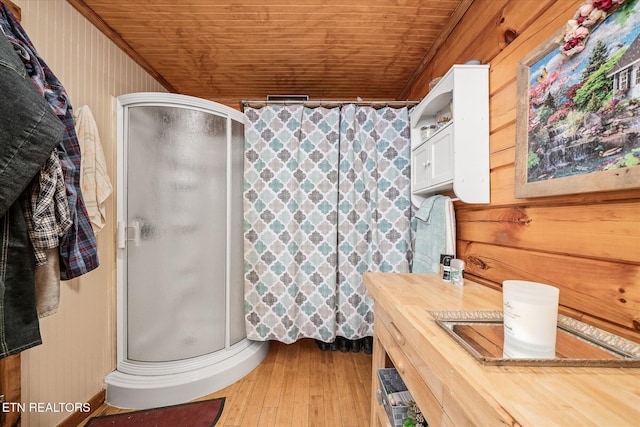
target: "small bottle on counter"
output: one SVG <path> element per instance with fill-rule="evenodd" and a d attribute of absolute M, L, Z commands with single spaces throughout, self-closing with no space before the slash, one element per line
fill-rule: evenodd
<path fill-rule="evenodd" d="M 454 255 L 444 254 L 440 254 L 440 276 L 443 281 L 449 282 L 451 281 L 450 272 L 450 262 L 454 259 Z"/>
<path fill-rule="evenodd" d="M 465 264 L 463 260 L 457 259 L 452 259 L 450 262 L 450 280 L 453 284 L 458 285 L 464 285 L 464 270 Z"/>

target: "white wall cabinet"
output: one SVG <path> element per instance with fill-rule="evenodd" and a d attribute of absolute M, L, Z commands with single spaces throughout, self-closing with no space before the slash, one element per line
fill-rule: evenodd
<path fill-rule="evenodd" d="M 419 104 L 413 110 L 410 114 L 412 151 L 412 192 L 414 203 L 418 204 L 426 197 L 440 192 L 451 191 L 462 201 L 468 203 L 490 203 L 489 158 L 489 124 L 488 65 L 454 65 Z M 439 127 L 428 137 L 423 129 L 435 125 Z M 448 118 L 447 122 L 439 124 L 443 117 Z"/>

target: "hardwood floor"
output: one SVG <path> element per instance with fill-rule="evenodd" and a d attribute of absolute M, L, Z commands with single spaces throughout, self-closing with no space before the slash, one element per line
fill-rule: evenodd
<path fill-rule="evenodd" d="M 370 427 L 371 365 L 371 354 L 319 350 L 313 340 L 305 339 L 290 345 L 272 341 L 269 353 L 263 362 L 247 376 L 228 387 L 198 400 L 219 397 L 226 397 L 224 409 L 216 427 L 305 427 Z M 92 416 L 125 412 L 124 410 L 103 405 Z"/>

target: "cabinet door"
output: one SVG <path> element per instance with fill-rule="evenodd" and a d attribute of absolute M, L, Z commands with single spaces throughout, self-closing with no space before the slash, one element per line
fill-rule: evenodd
<path fill-rule="evenodd" d="M 449 125 L 446 129 L 443 129 L 427 141 L 430 148 L 430 157 L 427 163 L 429 168 L 429 186 L 433 186 L 441 184 L 445 182 L 453 180 L 453 126 Z"/>
<path fill-rule="evenodd" d="M 412 156 L 413 160 L 412 169 L 412 192 L 415 193 L 425 189 L 429 184 L 429 177 L 430 173 L 429 170 L 430 166 L 429 157 L 429 143 L 424 143 L 415 149 Z"/>

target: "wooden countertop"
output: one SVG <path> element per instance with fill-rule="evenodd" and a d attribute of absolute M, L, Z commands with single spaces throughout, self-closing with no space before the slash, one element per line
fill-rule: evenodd
<path fill-rule="evenodd" d="M 476 425 L 494 425 L 495 417 L 513 420 L 513 425 L 534 426 L 640 426 L 640 368 L 544 367 L 482 366 L 435 322 L 427 311 L 438 310 L 502 310 L 502 292 L 465 280 L 465 286 L 456 286 L 441 280 L 437 275 L 419 274 L 364 273 L 364 283 L 372 298 L 383 306 L 387 313 L 411 330 L 408 339 L 414 339 L 417 348 L 455 400 L 472 408 Z"/>

